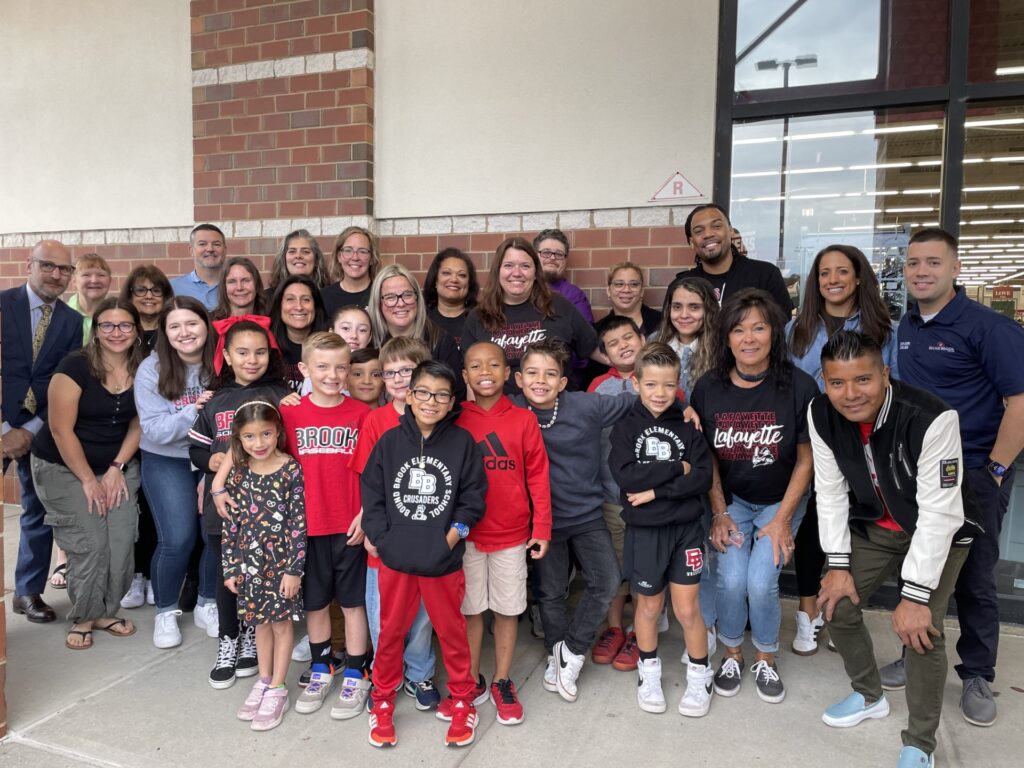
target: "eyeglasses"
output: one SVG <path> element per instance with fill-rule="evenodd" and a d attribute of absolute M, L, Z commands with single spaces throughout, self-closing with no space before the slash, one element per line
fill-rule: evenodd
<path fill-rule="evenodd" d="M 412 389 L 411 391 L 417 401 L 423 402 L 427 402 L 432 399 L 439 405 L 444 405 L 450 403 L 455 396 L 449 392 L 433 392 L 423 389 Z"/>
<path fill-rule="evenodd" d="M 416 293 L 411 290 L 396 294 L 385 294 L 381 296 L 381 300 L 385 307 L 395 307 L 401 299 L 402 304 L 413 304 L 416 300 Z"/>
<path fill-rule="evenodd" d="M 57 264 L 53 262 L 32 257 L 32 261 L 39 265 L 40 270 L 47 274 L 51 274 L 56 270 L 63 276 L 69 276 L 73 274 L 75 270 L 75 266 Z"/>
<path fill-rule="evenodd" d="M 128 334 L 134 330 L 136 326 L 134 322 L 130 322 L 126 321 L 117 323 L 105 321 L 96 324 L 97 329 L 104 334 L 112 334 L 115 329 L 124 334 Z"/>
<path fill-rule="evenodd" d="M 135 286 L 131 290 L 132 294 L 137 297 L 143 297 L 149 294 L 156 298 L 162 297 L 164 292 L 162 288 L 154 286 L 153 287 Z"/>
<path fill-rule="evenodd" d="M 384 370 L 381 374 L 384 379 L 390 380 L 398 376 L 402 378 L 408 378 L 413 372 L 415 368 L 408 367 L 404 367 L 396 370 Z"/>
<path fill-rule="evenodd" d="M 341 253 L 347 256 L 357 255 L 364 258 L 371 256 L 371 251 L 366 248 L 360 248 L 344 247 L 340 249 L 340 253 Z"/>
<path fill-rule="evenodd" d="M 620 290 L 624 288 L 627 288 L 631 290 L 638 290 L 642 288 L 642 282 L 638 281 L 631 281 L 615 280 L 610 283 L 610 285 L 613 289 Z"/>
<path fill-rule="evenodd" d="M 557 261 L 564 261 L 567 257 L 567 253 L 562 251 L 557 251 L 546 249 L 539 251 L 540 258 L 544 260 Z"/>

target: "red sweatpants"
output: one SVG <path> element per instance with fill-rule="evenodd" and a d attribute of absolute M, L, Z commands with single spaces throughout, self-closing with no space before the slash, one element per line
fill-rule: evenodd
<path fill-rule="evenodd" d="M 375 704 L 382 701 L 393 703 L 395 690 L 402 681 L 404 641 L 422 601 L 439 640 L 444 664 L 447 671 L 449 692 L 455 701 L 463 700 L 468 705 L 472 705 L 474 684 L 470 669 L 470 652 L 465 619 L 460 610 L 465 591 L 465 577 L 462 569 L 442 577 L 421 577 L 393 570 L 381 564 L 378 577 L 381 616 L 379 637 L 373 663 L 373 699 Z"/>

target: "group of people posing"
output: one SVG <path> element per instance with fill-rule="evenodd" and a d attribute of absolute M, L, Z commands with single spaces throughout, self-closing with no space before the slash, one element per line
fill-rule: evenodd
<path fill-rule="evenodd" d="M 668 285 L 661 311 L 644 305 L 644 270 L 628 261 L 608 269 L 609 313 L 594 324 L 586 296 L 566 278 L 570 239 L 557 229 L 500 243 L 482 287 L 472 259 L 454 247 L 438 252 L 421 284 L 400 264 L 382 265 L 372 233 L 354 226 L 341 233 L 330 256 L 302 229 L 286 236 L 267 283 L 249 259 L 226 256 L 226 238 L 213 224 L 198 225 L 190 235 L 195 271 L 171 280 L 152 264 L 135 268 L 110 298 L 111 270 L 100 256 L 72 258 L 60 242 L 43 240 L 31 251 L 26 285 L 3 292 L 3 453 L 17 464 L 23 505 L 14 608 L 34 622 L 56 619 L 43 596 L 55 541 L 60 550 L 50 585 L 70 591 L 69 650 L 89 650 L 97 632 L 127 638 L 137 628 L 119 609 L 155 605 L 154 645 L 180 645 L 183 609 L 219 644 L 208 682 L 220 690 L 249 675 L 257 678 L 237 716 L 259 731 L 277 727 L 291 703 L 285 677 L 291 658 L 310 661 L 293 702 L 295 712 L 349 719 L 369 711 L 369 743 L 395 746 L 394 699 L 398 690 L 448 724 L 446 745 L 472 744 L 481 706 L 492 701 L 499 724 L 521 724 L 525 715 L 510 674 L 520 614 L 530 613 L 549 654 L 542 687 L 573 703 L 586 659 L 637 674 L 636 703 L 646 713 L 667 710 L 658 640 L 670 609 L 683 628 L 685 689 L 677 711 L 688 718 L 707 715 L 714 696 L 734 697 L 747 676 L 764 702 L 781 703 L 787 694 L 780 668 L 780 572 L 794 558 L 800 597 L 792 652 L 813 655 L 824 627 L 843 660 L 854 691 L 824 710 L 824 723 L 846 728 L 889 713 L 884 691 L 906 687 L 910 714 L 898 766 L 932 766 L 946 669 L 943 621 L 950 595 L 958 602 L 963 716 L 976 725 L 992 725 L 998 622 L 994 567 L 1016 459 L 1024 444 L 1024 330 L 966 296 L 958 285 L 957 241 L 938 228 L 911 237 L 904 272 L 913 308 L 894 325 L 866 256 L 853 246 L 831 245 L 816 255 L 796 314 L 778 268 L 743 256 L 723 207 L 712 204 L 693 209 L 684 230 L 699 262 Z M 905 647 L 904 657 L 878 669 L 860 606 L 894 574 L 901 586 L 892 626 Z M 480 662 L 487 611 L 493 616 L 494 667 L 489 685 Z M 447 672 L 447 698 L 433 686 L 435 632 Z M 582 591 L 573 611 L 566 600 L 578 572 Z M 309 634 L 295 647 L 292 625 L 302 618 Z M 71 302 L 60 301 L 74 274 L 78 283 Z"/>

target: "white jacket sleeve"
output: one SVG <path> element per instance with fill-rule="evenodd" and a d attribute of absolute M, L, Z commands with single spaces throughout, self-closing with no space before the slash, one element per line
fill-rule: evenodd
<path fill-rule="evenodd" d="M 925 434 L 917 468 L 917 488 L 918 520 L 902 570 L 904 585 L 901 594 L 903 598 L 922 604 L 928 604 L 933 589 L 937 587 L 948 556 L 953 538 L 965 521 L 961 489 L 964 469 L 958 416 L 955 410 L 947 410 L 935 419 Z"/>
<path fill-rule="evenodd" d="M 808 421 L 814 465 L 814 486 L 816 497 L 820 544 L 827 558 L 828 568 L 835 570 L 849 570 L 851 546 L 849 523 L 849 484 L 839 469 L 835 456 L 816 430 L 812 409 L 808 406 Z"/>

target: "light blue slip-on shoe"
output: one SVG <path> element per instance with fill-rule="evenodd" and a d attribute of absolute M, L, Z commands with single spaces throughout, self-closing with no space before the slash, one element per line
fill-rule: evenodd
<path fill-rule="evenodd" d="M 841 728 L 854 727 L 866 719 L 878 719 L 886 717 L 890 712 L 887 700 L 883 696 L 870 705 L 866 704 L 863 695 L 857 692 L 853 692 L 843 700 L 827 708 L 822 716 L 823 722 L 832 727 Z"/>
<path fill-rule="evenodd" d="M 904 746 L 901 750 L 898 763 L 896 768 L 934 768 L 935 763 L 934 754 L 928 755 L 918 748 L 911 746 Z"/>

